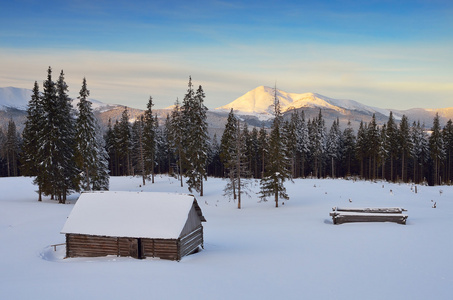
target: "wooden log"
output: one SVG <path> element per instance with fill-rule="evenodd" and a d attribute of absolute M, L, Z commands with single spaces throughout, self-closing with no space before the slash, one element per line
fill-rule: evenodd
<path fill-rule="evenodd" d="M 395 222 L 401 224 L 405 224 L 408 217 L 407 215 L 392 213 L 388 214 L 380 213 L 363 213 L 341 212 L 333 212 L 329 214 L 332 216 L 334 224 L 341 224 L 349 222 Z"/>
<path fill-rule="evenodd" d="M 332 209 L 333 211 L 352 212 L 374 213 L 401 213 L 405 211 L 408 211 L 403 208 L 398 207 L 380 208 L 347 208 L 337 207 L 333 207 Z"/>

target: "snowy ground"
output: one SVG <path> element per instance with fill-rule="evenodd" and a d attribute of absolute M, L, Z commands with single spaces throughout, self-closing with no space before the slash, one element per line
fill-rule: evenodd
<path fill-rule="evenodd" d="M 257 197 L 243 199 L 243 210 L 236 209 L 236 204 L 221 196 L 225 181 L 209 178 L 205 185 L 205 197 L 197 197 L 205 218 L 205 249 L 178 262 L 152 259 L 140 260 L 113 257 L 64 259 L 64 246 L 60 246 L 56 252 L 48 245 L 65 242 L 60 232 L 78 195 L 70 196 L 71 204 L 61 205 L 49 200 L 39 203 L 30 178 L 0 178 L 0 299 L 213 299 L 451 299 L 453 288 L 453 187 L 434 187 L 418 186 L 418 194 L 414 193 L 411 185 L 339 180 L 297 180 L 286 185 L 291 199 L 276 210 L 273 202 L 257 203 Z M 328 213 L 333 206 L 360 207 L 405 207 L 409 216 L 407 226 L 391 223 L 354 223 L 333 225 Z M 155 183 L 140 187 L 140 178 L 114 177 L 111 181 L 111 190 L 188 192 L 173 179 L 158 176 Z M 437 203 L 437 208 L 433 209 L 431 199 Z"/>

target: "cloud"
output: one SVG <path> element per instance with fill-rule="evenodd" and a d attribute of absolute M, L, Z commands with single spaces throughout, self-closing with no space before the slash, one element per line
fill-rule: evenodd
<path fill-rule="evenodd" d="M 248 44 L 234 43 L 210 46 L 194 46 L 166 51 L 145 53 L 59 49 L 26 50 L 22 49 L 0 48 L 0 78 L 2 85 L 32 88 L 35 79 L 42 85 L 48 65 L 53 67 L 55 78 L 60 70 L 64 69 L 72 98 L 77 96 L 83 77 L 87 77 L 87 82 L 93 98 L 109 103 L 116 103 L 144 109 L 149 95 L 153 96 L 157 108 L 166 107 L 174 103 L 177 97 L 181 100 L 186 92 L 189 74 L 193 79 L 194 85 L 202 85 L 206 93 L 206 106 L 213 108 L 227 104 L 248 91 L 260 85 L 273 86 L 276 80 L 278 88 L 290 92 L 317 92 L 330 97 L 353 99 L 373 106 L 405 109 L 413 107 L 444 107 L 451 106 L 453 95 L 451 80 L 453 76 L 453 66 L 449 56 L 453 49 L 448 45 L 412 45 L 384 44 L 364 46 L 354 45 L 335 45 L 316 43 L 300 43 L 293 42 L 276 44 L 268 43 Z"/>

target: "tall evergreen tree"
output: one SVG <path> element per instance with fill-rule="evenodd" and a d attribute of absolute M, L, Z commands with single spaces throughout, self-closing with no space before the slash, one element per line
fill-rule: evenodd
<path fill-rule="evenodd" d="M 289 199 L 284 183 L 286 180 L 291 179 L 290 168 L 290 164 L 283 133 L 283 120 L 279 100 L 277 96 L 277 90 L 275 87 L 274 92 L 274 117 L 271 131 L 269 139 L 269 158 L 267 162 L 267 167 L 264 176 L 260 182 L 260 197 L 265 200 L 270 196 L 274 196 L 276 208 L 279 203 L 279 198 L 285 199 Z"/>
<path fill-rule="evenodd" d="M 441 129 L 439 116 L 437 112 L 433 121 L 433 125 L 431 129 L 431 134 L 429 138 L 429 142 L 430 154 L 431 158 L 433 161 L 434 170 L 433 175 L 433 185 L 437 185 L 441 184 L 440 171 L 441 162 L 444 158 L 444 149 Z"/>
<path fill-rule="evenodd" d="M 367 125 L 362 122 L 364 121 L 361 121 L 358 131 L 357 135 L 356 150 L 356 155 L 360 162 L 360 175 L 363 179 L 364 177 L 364 162 L 367 156 L 368 152 L 367 128 Z"/>
<path fill-rule="evenodd" d="M 346 165 L 346 175 L 349 176 L 352 174 L 351 171 L 351 167 L 353 160 L 355 156 L 356 142 L 356 137 L 350 121 L 349 120 L 347 126 L 345 129 L 343 133 L 343 142 L 344 140 L 343 149 L 343 155 L 342 155 Z"/>
<path fill-rule="evenodd" d="M 20 149 L 20 137 L 17 132 L 15 122 L 11 119 L 8 123 L 7 131 L 6 132 L 6 137 L 3 149 L 3 155 L 6 159 L 7 169 L 7 176 L 18 176 L 18 161 Z"/>
<path fill-rule="evenodd" d="M 380 134 L 379 129 L 376 123 L 375 113 L 372 118 L 367 128 L 367 143 L 368 141 L 367 150 L 367 155 L 369 160 L 368 169 L 368 175 L 369 179 L 373 179 L 377 177 L 377 162 L 379 151 L 379 144 Z"/>
<path fill-rule="evenodd" d="M 43 85 L 44 89 L 42 100 L 45 119 L 43 126 L 42 134 L 39 138 L 39 142 L 41 146 L 38 150 L 38 160 L 42 168 L 37 180 L 41 185 L 43 193 L 52 197 L 57 197 L 60 203 L 65 203 L 67 195 L 73 191 L 79 189 L 77 185 L 79 172 L 76 167 L 74 157 L 75 140 L 74 119 L 71 102 L 72 101 L 67 94 L 68 88 L 64 78 L 64 74 L 62 70 L 56 84 L 52 79 L 52 71 L 49 66 L 47 78 Z"/>
<path fill-rule="evenodd" d="M 266 166 L 268 159 L 269 153 L 268 148 L 269 150 L 269 138 L 265 128 L 264 125 L 262 125 L 259 132 L 258 141 L 258 155 L 260 171 L 258 179 L 259 178 L 263 178 L 266 170 Z"/>
<path fill-rule="evenodd" d="M 390 112 L 388 121 L 386 126 L 387 134 L 387 150 L 389 155 L 390 161 L 390 181 L 394 181 L 394 177 L 395 169 L 394 164 L 395 160 L 398 156 L 399 151 L 398 138 L 398 129 L 394 119 L 393 114 L 394 113 Z"/>
<path fill-rule="evenodd" d="M 406 181 L 407 177 L 406 172 L 407 174 L 407 162 L 411 152 L 412 144 L 410 137 L 410 131 L 408 119 L 405 115 L 403 115 L 400 124 L 398 133 L 399 137 L 399 145 L 401 157 L 401 179 L 404 183 Z"/>
<path fill-rule="evenodd" d="M 382 172 L 381 170 L 382 175 L 382 179 L 385 179 L 385 163 L 388 156 L 388 152 L 387 148 L 388 140 L 386 125 L 384 123 L 380 131 L 379 143 L 378 150 L 379 162 L 382 168 Z"/>
<path fill-rule="evenodd" d="M 310 146 L 309 133 L 307 125 L 305 119 L 305 115 L 303 110 L 299 116 L 299 120 L 296 127 L 297 149 L 297 153 L 300 161 L 300 169 L 301 169 L 300 173 L 302 177 L 305 177 L 305 163 L 310 153 Z"/>
<path fill-rule="evenodd" d="M 89 90 L 87 89 L 86 78 L 84 78 L 80 92 L 78 97 L 79 101 L 77 105 L 78 109 L 78 117 L 76 121 L 76 154 L 75 154 L 77 166 L 81 172 L 81 188 L 86 191 L 97 189 L 108 190 L 108 164 L 105 150 L 99 133 L 100 129 L 91 107 L 92 103 L 88 100 Z"/>
<path fill-rule="evenodd" d="M 330 129 L 327 139 L 327 155 L 330 159 L 331 173 L 332 178 L 336 178 L 336 169 L 335 167 L 337 159 L 339 159 L 341 154 L 340 152 L 341 146 L 341 133 L 339 125 L 339 121 L 338 119 L 333 121 L 333 123 Z"/>
<path fill-rule="evenodd" d="M 185 133 L 181 108 L 177 99 L 175 105 L 171 113 L 169 139 L 170 146 L 176 159 L 176 163 L 174 167 L 177 169 L 177 173 L 179 178 L 181 187 L 183 187 L 183 166 L 182 166 L 184 158 L 184 133 Z"/>
<path fill-rule="evenodd" d="M 151 180 L 154 184 L 154 173 L 156 157 L 157 145 L 156 139 L 157 139 L 156 131 L 157 127 L 157 123 L 153 115 L 152 108 L 154 106 L 152 97 L 150 96 L 147 104 L 147 108 L 144 115 L 143 141 L 143 147 L 144 151 L 145 163 L 144 167 L 145 167 L 146 174 L 151 174 Z"/>
<path fill-rule="evenodd" d="M 116 136 L 116 144 L 119 162 L 119 166 L 121 169 L 121 175 L 132 175 L 131 158 L 131 126 L 129 122 L 129 114 L 128 109 L 129 108 L 125 107 L 122 113 L 121 119 L 120 120 L 115 127 L 116 127 L 115 138 Z"/>
<path fill-rule="evenodd" d="M 26 176 L 36 176 L 42 172 L 41 167 L 38 150 L 40 146 L 39 140 L 43 132 L 45 118 L 42 99 L 37 81 L 35 81 L 30 101 L 29 101 L 27 109 L 27 118 L 25 122 L 25 126 L 22 134 L 23 138 L 23 144 L 21 162 L 22 160 L 21 168 L 22 174 Z M 41 177 L 39 176 L 34 178 L 34 183 L 38 185 L 38 201 L 42 201 L 42 186 Z"/>
<path fill-rule="evenodd" d="M 193 189 L 199 192 L 200 196 L 203 196 L 203 180 L 206 176 L 206 169 L 207 165 L 209 142 L 207 128 L 206 113 L 207 109 L 204 103 L 205 95 L 201 85 L 200 85 L 195 94 L 194 93 L 191 78 L 189 78 L 188 90 L 183 103 L 183 120 L 185 128 L 184 141 L 184 145 L 185 153 L 184 157 L 185 173 L 187 177 L 187 183 L 190 191 Z"/>
<path fill-rule="evenodd" d="M 452 178 L 453 156 L 453 123 L 451 119 L 446 123 L 446 124 L 443 130 L 443 134 L 445 159 L 445 180 L 450 184 L 451 184 Z"/>

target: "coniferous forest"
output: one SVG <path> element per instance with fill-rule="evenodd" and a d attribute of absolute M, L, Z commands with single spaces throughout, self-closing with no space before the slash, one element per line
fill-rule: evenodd
<path fill-rule="evenodd" d="M 340 128 L 338 120 L 326 125 L 320 109 L 318 116 L 312 119 L 306 119 L 303 112 L 294 111 L 283 116 L 275 93 L 274 100 L 274 119 L 271 127 L 250 127 L 230 112 L 222 137 L 209 137 L 206 116 L 205 96 L 202 86 L 195 88 L 190 77 L 187 90 L 181 103 L 177 99 L 174 107 L 164 120 L 159 120 L 153 113 L 153 100 L 150 96 L 144 114 L 131 123 L 126 106 L 120 120 L 109 123 L 106 131 L 102 132 L 92 110 L 86 79 L 83 79 L 78 99 L 77 109 L 73 109 L 63 71 L 54 80 L 50 66 L 41 91 L 36 81 L 27 111 L 27 119 L 22 134 L 18 133 L 14 122 L 10 121 L 7 128 L 0 129 L 0 176 L 36 176 L 34 181 L 38 188 L 39 199 L 45 194 L 64 204 L 67 195 L 73 192 L 108 189 L 109 176 L 142 176 L 144 185 L 153 182 L 155 174 L 165 173 L 179 178 L 182 186 L 186 184 L 189 189 L 203 195 L 203 182 L 209 176 L 227 178 L 224 194 L 238 199 L 238 208 L 242 194 L 247 194 L 249 179 L 259 179 L 261 187 L 260 197 L 264 200 L 273 199 L 278 207 L 278 199 L 288 199 L 283 183 L 294 178 L 314 177 L 319 178 L 354 178 L 435 185 L 451 184 L 453 161 L 453 124 L 450 120 L 442 127 L 437 114 L 429 131 L 418 121 L 409 121 L 404 115 L 398 123 L 390 112 L 387 123 L 377 126 L 374 115 L 369 123 L 361 122 L 357 131 L 350 124 L 345 128 Z"/>

